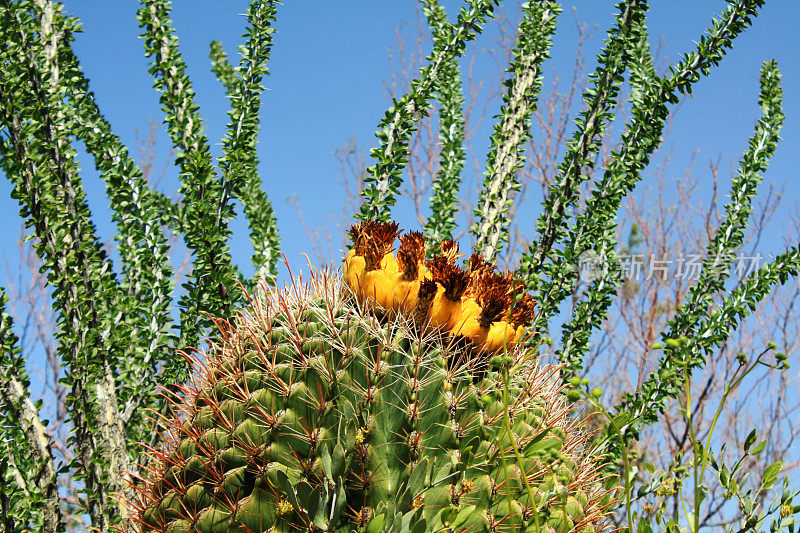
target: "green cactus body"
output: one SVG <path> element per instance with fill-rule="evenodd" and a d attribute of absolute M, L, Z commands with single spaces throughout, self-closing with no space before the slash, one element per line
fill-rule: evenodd
<path fill-rule="evenodd" d="M 515 441 L 505 431 L 504 382 L 494 369 L 475 371 L 476 351 L 437 330 L 423 332 L 401 315 L 383 316 L 362 306 L 339 277 L 320 271 L 307 283 L 295 279 L 290 286 L 253 300 L 233 323 L 220 323 L 221 340 L 200 358 L 194 383 L 173 399 L 181 415 L 167 423 L 166 445 L 155 454 L 151 474 L 139 486 L 141 495 L 136 513 L 141 531 L 173 532 L 348 531 L 384 532 L 473 531 L 593 531 L 601 528 L 603 491 L 591 461 L 584 452 L 586 437 L 560 394 L 556 368 L 536 364 L 520 348 L 514 351 L 509 393 L 509 422 Z"/>

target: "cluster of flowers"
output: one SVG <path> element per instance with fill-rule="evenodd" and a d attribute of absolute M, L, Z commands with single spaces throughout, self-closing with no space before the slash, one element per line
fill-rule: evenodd
<path fill-rule="evenodd" d="M 401 235 L 397 223 L 368 221 L 351 226 L 349 233 L 354 245 L 345 258 L 344 277 L 347 284 L 361 301 L 377 307 L 389 313 L 400 313 L 413 319 L 416 323 L 446 330 L 453 336 L 467 339 L 482 352 L 497 353 L 511 348 L 520 342 L 525 328 L 532 320 L 535 302 L 524 290 L 522 283 L 514 279 L 509 272 L 499 272 L 478 254 L 473 253 L 464 269 L 456 264 L 460 256 L 457 243 L 451 240 L 441 241 L 438 253 L 425 260 L 427 250 L 425 238 L 420 232 L 411 232 Z M 395 256 L 393 252 L 395 241 L 399 235 L 400 245 Z"/>

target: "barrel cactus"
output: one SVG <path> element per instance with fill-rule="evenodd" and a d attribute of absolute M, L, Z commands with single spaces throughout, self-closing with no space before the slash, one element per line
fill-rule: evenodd
<path fill-rule="evenodd" d="M 397 258 L 391 251 L 397 232 L 396 224 L 368 223 L 351 229 L 355 244 L 345 260 L 343 277 L 330 270 L 312 271 L 308 282 L 296 277 L 282 290 L 265 289 L 232 321 L 219 321 L 220 340 L 193 361 L 199 366 L 192 384 L 173 397 L 177 417 L 160 421 L 168 429 L 149 476 L 140 483 L 136 513 L 141 531 L 178 532 L 342 531 L 392 532 L 464 531 L 596 531 L 603 528 L 605 491 L 586 448 L 587 434 L 561 394 L 557 367 L 542 364 L 518 342 L 517 330 L 530 320 L 533 303 L 527 298 L 511 299 L 512 279 L 473 257 L 466 270 L 457 266 L 457 250 L 451 242 L 426 262 L 424 239 L 417 232 L 402 236 Z M 462 324 L 444 320 L 445 309 Z"/>

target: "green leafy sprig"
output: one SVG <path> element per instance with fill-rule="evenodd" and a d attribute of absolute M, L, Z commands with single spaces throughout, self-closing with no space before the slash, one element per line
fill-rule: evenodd
<path fill-rule="evenodd" d="M 464 148 L 465 138 L 465 125 L 463 113 L 464 99 L 460 71 L 457 58 L 452 57 L 442 65 L 438 81 L 435 86 L 439 104 L 439 140 L 441 144 L 439 163 L 439 170 L 432 184 L 431 212 L 424 229 L 427 241 L 434 244 L 452 238 L 456 223 L 455 217 L 458 210 L 458 194 L 466 153 Z M 444 8 L 435 0 L 423 0 L 423 10 L 431 30 L 434 41 L 443 46 L 445 41 L 454 31 L 453 25 L 448 22 Z"/>
<path fill-rule="evenodd" d="M 151 189 L 141 170 L 99 110 L 70 44 L 72 37 L 70 28 L 77 28 L 77 21 L 65 18 L 63 34 L 59 40 L 58 57 L 61 78 L 69 81 L 65 88 L 67 102 L 73 113 L 72 132 L 94 159 L 95 165 L 106 185 L 106 192 L 117 228 L 116 240 L 122 267 L 120 287 L 125 299 L 126 319 L 134 332 L 125 352 L 125 361 L 118 365 L 117 384 L 119 400 L 122 406 L 122 424 L 129 429 L 139 428 L 139 424 L 128 424 L 132 417 L 142 417 L 143 409 L 155 406 L 153 378 L 159 374 L 158 367 L 164 365 L 163 374 L 167 377 L 173 375 L 174 337 L 169 330 L 171 320 L 169 312 L 172 301 L 173 271 L 169 258 L 169 245 L 162 229 L 166 222 L 163 213 L 166 204 L 172 204 L 172 211 L 177 210 L 177 206 L 161 194 Z M 60 20 L 60 14 L 54 14 L 54 20 Z"/>
<path fill-rule="evenodd" d="M 482 25 L 493 12 L 498 0 L 468 0 L 468 7 L 463 7 L 448 39 L 435 39 L 433 51 L 428 57 L 429 64 L 421 69 L 419 77 L 413 80 L 409 91 L 398 100 L 394 100 L 392 106 L 381 121 L 376 136 L 380 143 L 380 147 L 372 149 L 371 154 L 377 164 L 368 168 L 363 191 L 364 200 L 357 219 L 388 221 L 391 206 L 396 202 L 395 198 L 402 180 L 402 171 L 408 160 L 408 143 L 417 123 L 429 110 L 432 105 L 430 101 L 438 76 L 449 60 L 461 56 L 467 43 L 482 31 Z"/>
<path fill-rule="evenodd" d="M 4 2 L 0 11 L 0 29 L 7 44 L 0 54 L 4 75 L 0 81 L 0 120 L 3 136 L 1 165 L 14 186 L 12 196 L 20 202 L 22 216 L 39 240 L 36 250 L 47 269 L 58 314 L 58 355 L 69 370 L 64 382 L 71 388 L 66 400 L 74 434 L 69 441 L 77 451 L 75 462 L 85 486 L 86 507 L 96 527 L 109 528 L 118 520 L 118 510 L 110 504 L 112 491 L 125 496 L 130 490 L 122 472 L 130 469 L 116 399 L 114 371 L 131 331 L 121 312 L 123 299 L 108 261 L 97 238 L 77 169 L 75 152 L 68 142 L 72 116 L 64 100 L 63 85 L 59 83 L 56 55 L 59 28 L 52 26 L 52 6 L 25 2 Z"/>
<path fill-rule="evenodd" d="M 221 57 L 218 53 L 215 70 L 225 85 L 232 105 L 227 133 L 223 141 L 223 157 L 218 161 L 223 179 L 222 195 L 219 201 L 220 206 L 227 204 L 229 196 L 241 199 L 248 223 L 254 251 L 252 262 L 257 271 L 257 277 L 264 277 L 274 282 L 279 257 L 280 243 L 273 208 L 261 185 L 261 179 L 257 172 L 258 159 L 256 154 L 263 75 L 268 74 L 267 63 L 273 42 L 272 37 L 274 30 L 271 26 L 276 14 L 277 2 L 254 0 L 250 5 L 248 12 L 247 44 L 240 49 L 242 56 L 239 66 L 233 69 L 234 79 L 230 79 Z"/>
<path fill-rule="evenodd" d="M 542 62 L 549 57 L 549 51 L 556 28 L 556 19 L 561 10 L 559 2 L 540 0 L 527 3 L 522 7 L 523 17 L 519 27 L 519 37 L 512 53 L 514 58 L 507 71 L 513 74 L 505 81 L 506 91 L 499 116 L 490 139 L 490 149 L 487 159 L 485 177 L 481 191 L 478 207 L 475 211 L 477 222 L 471 229 L 476 241 L 475 250 L 487 261 L 493 261 L 508 239 L 509 212 L 513 203 L 514 194 L 521 188 L 516 174 L 524 163 L 525 144 L 530 137 L 530 121 L 542 84 Z"/>
<path fill-rule="evenodd" d="M 12 321 L 5 308 L 9 298 L 0 287 L 0 451 L 0 508 L 0 522 L 9 533 L 23 532 L 28 526 L 38 522 L 42 531 L 49 533 L 63 530 L 64 522 L 59 503 L 57 475 L 50 439 L 46 427 L 39 415 L 40 406 L 33 403 L 28 392 L 29 382 L 24 361 L 20 353 L 19 341 L 12 329 Z"/>
<path fill-rule="evenodd" d="M 226 223 L 235 215 L 222 181 L 217 178 L 195 98 L 169 17 L 170 3 L 164 0 L 144 0 L 137 13 L 140 25 L 144 30 L 143 38 L 146 56 L 153 59 L 149 70 L 155 81 L 155 88 L 161 92 L 160 100 L 166 116 L 167 131 L 177 151 L 176 156 L 183 198 L 184 217 L 192 223 L 186 225 L 184 238 L 187 248 L 194 254 L 193 267 L 180 302 L 181 316 L 180 344 L 184 346 L 197 346 L 203 333 L 214 325 L 208 316 L 229 316 L 233 305 L 239 300 L 241 293 L 237 285 L 240 277 L 232 263 L 228 243 L 230 232 Z M 184 364 L 183 379 L 175 380 L 181 383 L 187 376 Z"/>
<path fill-rule="evenodd" d="M 668 114 L 668 104 L 677 102 L 680 93 L 691 92 L 693 84 L 720 62 L 736 37 L 746 29 L 763 2 L 758 0 L 732 3 L 719 19 L 713 21 L 706 36 L 701 37 L 695 51 L 688 54 L 662 78 L 654 75 L 644 25 L 638 29 L 639 41 L 631 49 L 632 118 L 622 137 L 621 147 L 608 158 L 608 167 L 595 185 L 583 211 L 569 230 L 561 252 L 555 250 L 551 262 L 544 267 L 547 277 L 540 290 L 541 309 L 534 330 L 544 327 L 561 302 L 571 293 L 579 273 L 573 266 L 584 252 L 591 250 L 603 260 L 608 269 L 605 276 L 599 278 L 578 304 L 571 320 L 564 328 L 559 356 L 571 374 L 579 371 L 586 352 L 591 331 L 599 326 L 618 287 L 615 247 L 616 214 L 622 198 L 634 188 L 651 155 L 659 145 Z"/>
<path fill-rule="evenodd" d="M 553 244 L 565 235 L 565 222 L 568 217 L 568 209 L 574 206 L 577 200 L 579 186 L 589 178 L 584 169 L 594 167 L 594 158 L 600 148 L 601 136 L 614 115 L 613 110 L 631 53 L 637 42 L 636 28 L 641 27 L 647 7 L 647 2 L 638 0 L 628 0 L 617 4 L 618 12 L 603 49 L 598 58 L 598 65 L 583 96 L 586 108 L 576 120 L 576 131 L 568 146 L 567 152 L 548 195 L 543 204 L 543 209 L 537 223 L 538 241 L 530 245 L 520 261 L 518 276 L 526 281 L 531 288 L 535 287 L 539 272 L 547 257 Z"/>

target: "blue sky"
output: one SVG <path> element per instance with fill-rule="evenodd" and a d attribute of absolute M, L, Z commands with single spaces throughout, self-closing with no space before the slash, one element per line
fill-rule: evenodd
<path fill-rule="evenodd" d="M 293 209 L 285 200 L 295 194 L 310 225 L 324 225 L 324 215 L 338 209 L 344 199 L 334 150 L 353 136 L 365 148 L 374 146 L 374 130 L 388 103 L 382 83 L 391 76 L 386 52 L 393 44 L 398 24 L 416 20 L 418 7 L 414 0 L 299 0 L 279 7 L 275 45 L 269 65 L 272 74 L 265 79 L 259 154 L 262 180 L 277 212 L 284 251 L 292 263 L 304 261 L 299 254 L 310 249 Z M 800 64 L 797 42 L 792 38 L 796 21 L 800 19 L 800 4 L 790 0 L 771 0 L 751 29 L 739 38 L 734 49 L 712 75 L 697 85 L 693 96 L 683 103 L 666 142 L 674 151 L 675 172 L 682 172 L 681 166 L 696 150 L 701 188 L 707 176 L 705 161 L 718 158 L 735 162 L 744 148 L 758 114 L 757 99 L 759 68 L 763 60 L 776 57 L 783 72 L 786 120 L 781 144 L 765 179 L 787 184 L 787 206 L 797 200 L 796 170 L 800 161 Z M 149 120 L 162 121 L 157 94 L 149 77 L 135 15 L 136 1 L 66 0 L 66 10 L 81 18 L 84 30 L 74 45 L 101 108 L 124 143 L 133 148 L 136 130 L 147 132 Z M 227 102 L 222 88 L 210 72 L 207 56 L 209 40 L 221 40 L 230 56 L 235 56 L 244 24 L 245 1 L 178 0 L 174 4 L 174 22 L 213 149 L 218 153 L 227 120 Z M 726 4 L 720 0 L 654 2 L 648 18 L 652 41 L 663 40 L 670 63 L 691 47 L 708 23 Z M 575 54 L 575 25 L 567 3 L 546 73 L 568 77 Z M 589 69 L 613 14 L 613 2 L 604 0 L 573 1 L 579 20 L 601 26 L 587 46 Z M 101 184 L 90 160 L 82 156 L 81 165 L 101 236 L 109 240 L 114 233 Z M 9 184 L 4 180 L 0 186 L 0 220 L 8 229 L 18 226 L 18 206 L 8 196 Z M 0 237 L 3 256 L 13 262 L 17 232 L 9 230 Z M 246 238 L 233 240 L 235 257 L 246 266 L 250 254 Z M 490 22 L 476 46 L 482 51 L 497 38 L 497 26 Z M 521 214 L 521 223 L 531 228 L 539 211 L 537 198 Z M 479 56 L 477 76 L 485 75 L 489 84 L 495 82 L 488 57 Z M 478 154 L 484 153 L 489 131 L 485 126 L 474 138 Z M 158 150 L 163 162 L 169 156 L 167 136 L 161 133 Z M 175 190 L 174 170 L 169 169 L 163 188 L 168 192 Z M 453 17 L 460 2 L 444 1 Z M 513 19 L 515 6 L 510 3 L 502 9 Z M 243 222 L 233 226 L 240 235 L 247 233 Z M 408 210 L 400 203 L 399 218 Z M 489 106 L 490 117 L 499 108 Z"/>

